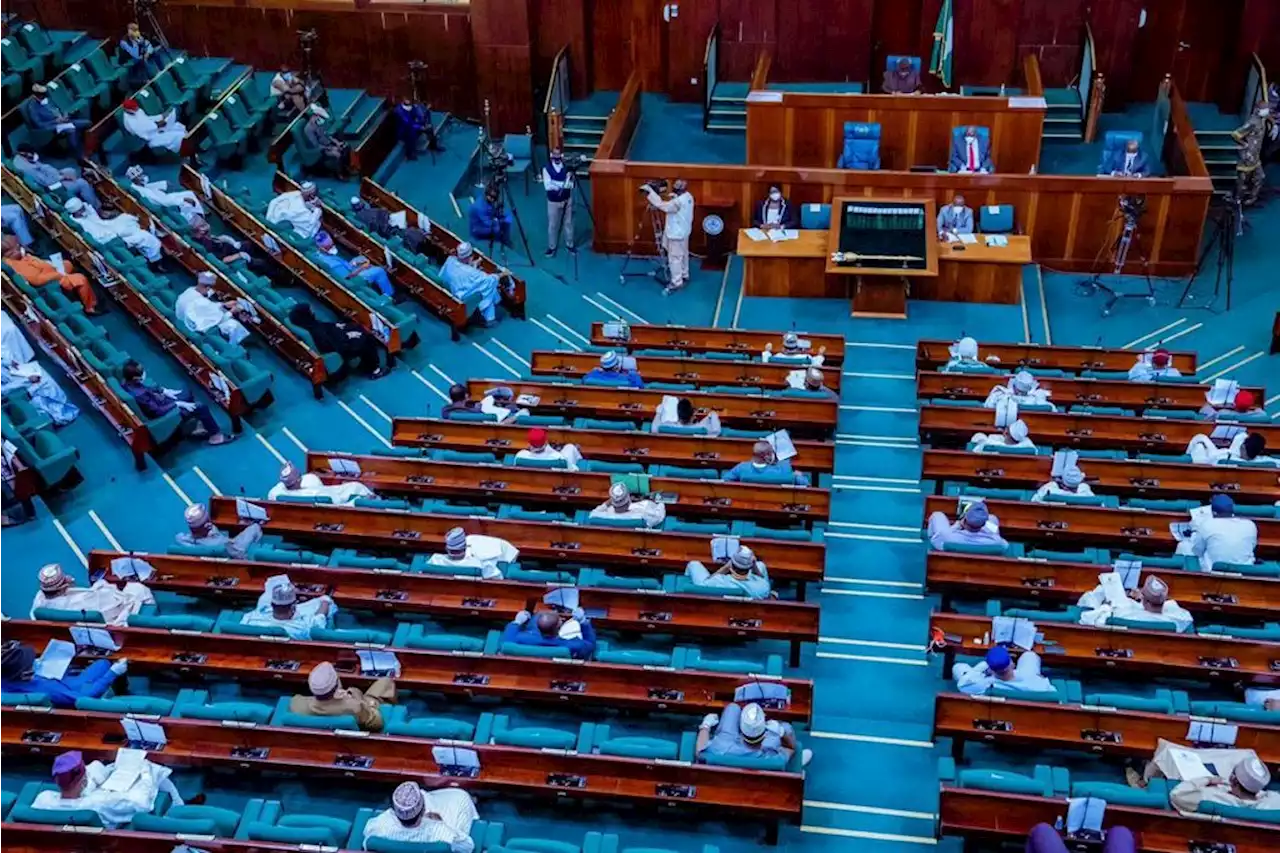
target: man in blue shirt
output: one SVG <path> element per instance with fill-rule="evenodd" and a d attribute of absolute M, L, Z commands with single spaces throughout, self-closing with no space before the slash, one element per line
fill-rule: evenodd
<path fill-rule="evenodd" d="M 797 747 L 793 727 L 788 723 L 768 720 L 761 706 L 754 702 L 743 706 L 733 703 L 729 704 L 720 715 L 708 714 L 701 723 L 695 748 L 698 759 L 705 761 L 704 756 L 747 756 L 761 758 L 783 757 L 789 762 Z M 805 749 L 802 753 L 802 765 L 807 766 L 813 756 L 811 750 Z"/>
<path fill-rule="evenodd" d="M 584 660 L 590 659 L 595 649 L 596 637 L 593 627 L 581 608 L 574 608 L 571 619 L 564 620 L 557 612 L 541 611 L 534 617 L 527 611 L 523 610 L 516 614 L 515 619 L 506 626 L 501 636 L 501 643 L 517 643 L 522 645 L 565 648 L 569 650 L 571 657 Z"/>
<path fill-rule="evenodd" d="M 321 231 L 316 234 L 315 241 L 318 249 L 320 262 L 340 281 L 354 277 L 358 277 L 372 284 L 385 296 L 394 296 L 394 290 L 384 267 L 374 265 L 365 257 L 361 256 L 348 260 L 340 256 L 332 238 L 327 232 Z"/>
<path fill-rule="evenodd" d="M 55 136 L 65 135 L 74 154 L 79 157 L 81 149 L 81 141 L 80 134 L 89 127 L 90 122 L 84 119 L 74 118 L 63 113 L 50 103 L 46 85 L 37 83 L 32 86 L 30 99 L 21 106 L 24 121 L 34 130 L 46 130 L 54 132 Z"/>
<path fill-rule="evenodd" d="M 636 388 L 644 388 L 644 382 L 637 370 L 624 368 L 624 359 L 615 351 L 610 351 L 601 356 L 599 366 L 589 371 L 584 378 L 584 382 L 590 384 L 604 384 L 624 386 Z"/>
<path fill-rule="evenodd" d="M 439 144 L 435 130 L 430 107 L 413 101 L 408 97 L 404 97 L 393 112 L 397 130 L 397 139 L 404 145 L 406 160 L 417 160 L 420 136 L 426 136 L 428 150 L 439 151 L 445 150 Z"/>
<path fill-rule="evenodd" d="M 477 243 L 488 239 L 510 247 L 511 243 L 510 234 L 513 221 L 512 213 L 504 211 L 501 217 L 498 213 L 499 189 L 491 184 L 485 191 L 483 198 L 474 200 L 469 210 L 469 228 L 471 239 Z"/>
<path fill-rule="evenodd" d="M 36 655 L 33 648 L 15 640 L 5 641 L 0 655 L 0 689 L 5 693 L 32 693 L 45 695 L 55 708 L 74 708 L 77 698 L 100 698 L 109 690 L 116 679 L 127 672 L 128 662 L 125 658 L 113 662 L 103 659 L 96 660 L 77 675 L 67 675 L 59 679 L 46 678 L 35 674 Z"/>
<path fill-rule="evenodd" d="M 768 441 L 760 440 L 753 445 L 753 455 L 751 460 L 739 463 L 723 475 L 722 480 L 731 482 L 774 481 L 789 481 L 800 486 L 808 486 L 811 482 L 808 474 L 793 471 L 789 461 L 778 459 L 772 446 Z"/>

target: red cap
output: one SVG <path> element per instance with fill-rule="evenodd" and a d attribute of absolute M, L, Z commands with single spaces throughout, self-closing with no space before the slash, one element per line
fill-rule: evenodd
<path fill-rule="evenodd" d="M 1234 406 L 1237 412 L 1247 412 L 1254 408 L 1255 404 L 1255 397 L 1253 393 L 1249 391 L 1241 390 L 1236 395 L 1234 401 Z"/>
<path fill-rule="evenodd" d="M 545 446 L 547 442 L 547 430 L 540 428 L 534 428 L 529 430 L 528 437 L 529 444 L 533 447 L 538 448 Z"/>
<path fill-rule="evenodd" d="M 126 98 L 122 104 L 123 108 L 128 111 L 136 110 L 139 108 L 139 104 L 137 100 L 133 98 Z"/>
<path fill-rule="evenodd" d="M 1169 351 L 1162 349 L 1157 349 L 1152 356 L 1152 363 L 1155 367 L 1162 368 L 1168 366 L 1171 361 L 1171 355 Z"/>

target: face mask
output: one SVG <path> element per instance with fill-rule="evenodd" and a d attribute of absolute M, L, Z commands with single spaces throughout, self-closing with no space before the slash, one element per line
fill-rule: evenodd
<path fill-rule="evenodd" d="M 292 72 L 283 72 L 281 76 L 286 81 L 291 81 L 293 77 Z"/>
<path fill-rule="evenodd" d="M 776 191 L 772 191 L 769 195 L 770 200 L 775 201 L 780 201 L 782 197 L 780 192 Z"/>
<path fill-rule="evenodd" d="M 338 253 L 336 246 L 331 246 L 322 250 L 329 255 L 337 255 Z"/>
<path fill-rule="evenodd" d="M 965 137 L 967 142 L 975 142 L 977 137 L 972 135 L 968 135 Z"/>
<path fill-rule="evenodd" d="M 147 383 L 149 379 L 148 373 L 144 371 L 139 378 L 140 383 Z"/>
<path fill-rule="evenodd" d="M 953 203 L 953 209 L 957 212 L 963 211 L 964 207 L 963 203 Z"/>
<path fill-rule="evenodd" d="M 33 163 L 37 163 L 40 159 L 40 155 L 37 153 L 32 153 L 28 155 L 28 159 Z"/>

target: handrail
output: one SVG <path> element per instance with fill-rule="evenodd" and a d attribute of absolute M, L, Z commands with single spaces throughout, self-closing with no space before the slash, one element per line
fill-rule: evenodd
<path fill-rule="evenodd" d="M 703 120 L 704 130 L 709 126 L 711 107 L 715 87 L 718 82 L 718 63 L 720 27 L 718 21 L 712 28 L 708 35 L 704 50 L 702 82 Z"/>
<path fill-rule="evenodd" d="M 1098 69 L 1096 57 L 1096 46 L 1091 27 L 1086 21 L 1084 27 L 1084 43 L 1082 51 L 1081 70 L 1077 80 L 1077 87 L 1081 101 L 1082 121 L 1084 128 L 1084 141 L 1091 142 L 1095 139 L 1106 91 L 1104 75 Z"/>
<path fill-rule="evenodd" d="M 593 157 L 593 161 L 624 159 L 636 126 L 640 120 L 642 81 L 640 71 L 637 69 L 632 71 L 622 91 L 618 101 L 606 124 L 601 141 Z"/>
<path fill-rule="evenodd" d="M 1094 141 L 1096 137 L 1106 95 L 1106 81 L 1105 76 L 1101 71 L 1096 71 L 1089 87 L 1089 98 L 1086 109 L 1084 141 L 1090 143 Z"/>
<path fill-rule="evenodd" d="M 771 52 L 767 49 L 763 49 L 757 59 L 753 71 L 749 86 L 750 91 L 760 90 L 766 88 L 768 74 L 771 69 Z"/>
<path fill-rule="evenodd" d="M 552 104 L 552 99 L 557 90 L 557 84 L 560 74 L 561 60 L 564 59 L 567 67 L 569 45 L 565 44 L 557 53 L 553 61 L 543 108 L 544 115 L 549 114 L 553 106 L 559 106 L 563 113 L 563 104 Z"/>
<path fill-rule="evenodd" d="M 212 114 L 221 110 L 228 99 L 234 97 L 245 83 L 251 80 L 254 71 L 253 67 L 247 67 L 244 72 L 229 85 L 215 103 L 208 107 L 204 113 L 195 124 L 188 128 L 181 145 L 181 155 L 185 157 L 195 154 L 198 142 L 196 138 L 197 134 L 204 132 L 207 122 Z"/>
<path fill-rule="evenodd" d="M 1029 53 L 1023 58 L 1023 70 L 1026 86 L 1026 95 L 1033 97 L 1043 97 L 1044 90 L 1038 58 L 1034 53 Z"/>
<path fill-rule="evenodd" d="M 1268 82 L 1265 67 L 1257 53 L 1251 53 L 1248 72 L 1245 83 L 1244 97 L 1239 114 L 1239 120 L 1246 123 L 1256 107 L 1267 102 L 1268 98 Z"/>
<path fill-rule="evenodd" d="M 84 135 L 83 146 L 84 156 L 89 156 L 94 153 L 107 134 L 107 123 L 112 120 L 120 123 L 118 116 L 123 108 L 124 100 L 135 98 L 141 92 L 154 88 L 156 81 L 170 71 L 179 58 L 185 57 L 185 53 L 173 52 L 173 58 L 158 72 L 143 85 L 131 91 L 129 95 L 118 103 L 104 116 L 88 128 Z M 121 132 L 128 132 L 123 129 L 121 124 Z"/>

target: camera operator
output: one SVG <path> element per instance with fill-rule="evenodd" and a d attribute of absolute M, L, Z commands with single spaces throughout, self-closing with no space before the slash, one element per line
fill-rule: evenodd
<path fill-rule="evenodd" d="M 473 200 L 469 213 L 470 236 L 474 242 L 492 240 L 511 247 L 510 235 L 513 219 L 511 213 L 501 210 L 500 199 L 501 190 L 497 182 L 490 182 L 486 188 L 482 199 Z"/>
<path fill-rule="evenodd" d="M 439 143 L 434 125 L 430 106 L 405 96 L 393 112 L 397 130 L 397 138 L 404 146 L 406 160 L 417 160 L 422 138 L 426 140 L 426 150 L 437 151 L 445 150 Z"/>
<path fill-rule="evenodd" d="M 556 256 L 561 229 L 563 229 L 568 253 L 573 254 L 577 252 L 574 241 L 573 206 L 572 193 L 575 175 L 570 167 L 565 164 L 562 152 L 558 147 L 551 150 L 548 164 L 543 168 L 541 178 L 547 196 L 548 247 L 544 255 L 549 258 Z"/>
<path fill-rule="evenodd" d="M 140 87 L 162 70 L 164 66 L 153 43 L 142 34 L 139 24 L 132 22 L 127 25 L 125 36 L 118 42 L 118 64 L 128 65 L 127 78 L 131 87 Z"/>
<path fill-rule="evenodd" d="M 669 294 L 683 287 L 689 276 L 689 239 L 691 234 L 695 201 L 687 189 L 687 181 L 677 178 L 672 185 L 673 192 L 669 199 L 663 199 L 649 182 L 641 186 L 650 206 L 666 213 L 662 239 L 667 252 L 671 280 L 664 290 Z"/>

